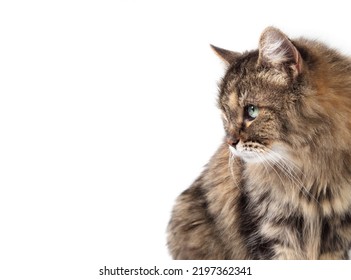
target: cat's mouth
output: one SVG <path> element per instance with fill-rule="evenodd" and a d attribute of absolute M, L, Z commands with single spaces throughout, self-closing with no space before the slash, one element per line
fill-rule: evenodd
<path fill-rule="evenodd" d="M 262 163 L 267 166 L 271 166 L 283 162 L 288 163 L 286 162 L 291 162 L 291 154 L 288 149 L 284 144 L 276 142 L 268 146 L 255 142 L 247 142 L 243 143 L 241 140 L 234 146 L 229 145 L 229 149 L 233 157 L 239 157 L 243 160 L 248 163 Z"/>
<path fill-rule="evenodd" d="M 233 156 L 236 156 L 241 158 L 246 162 L 254 162 L 252 163 L 264 162 L 269 155 L 270 157 L 269 149 L 265 146 L 259 143 L 253 142 L 248 142 L 242 143 L 244 142 L 240 141 L 234 146 L 230 146 L 229 144 L 229 149 Z"/>

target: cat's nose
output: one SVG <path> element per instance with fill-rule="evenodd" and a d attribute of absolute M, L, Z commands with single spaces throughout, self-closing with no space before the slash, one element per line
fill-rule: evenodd
<path fill-rule="evenodd" d="M 236 137 L 227 137 L 226 140 L 228 145 L 232 146 L 233 147 L 237 147 L 235 146 L 239 143 L 240 139 Z"/>

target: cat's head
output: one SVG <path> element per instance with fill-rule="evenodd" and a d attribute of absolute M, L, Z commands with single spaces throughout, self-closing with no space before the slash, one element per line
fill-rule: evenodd
<path fill-rule="evenodd" d="M 328 62 L 323 64 L 323 56 L 329 53 L 331 63 L 342 59 L 328 49 L 319 45 L 314 49 L 309 49 L 310 42 L 302 40 L 292 41 L 281 31 L 273 27 L 267 27 L 260 37 L 258 50 L 242 53 L 233 52 L 212 46 L 217 54 L 224 60 L 228 67 L 227 71 L 221 83 L 218 104 L 221 109 L 226 133 L 226 140 L 232 153 L 247 162 L 259 162 L 286 155 L 292 155 L 296 150 L 302 151 L 304 147 L 308 147 L 308 151 L 312 152 L 329 143 L 332 137 L 332 132 L 336 124 L 332 116 L 333 112 L 333 102 L 340 102 L 327 94 L 333 80 L 329 81 L 322 76 L 327 74 Z M 325 52 L 318 55 L 318 48 Z"/>

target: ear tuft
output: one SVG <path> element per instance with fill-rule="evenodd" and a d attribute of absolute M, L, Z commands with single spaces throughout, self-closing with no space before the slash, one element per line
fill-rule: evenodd
<path fill-rule="evenodd" d="M 294 71 L 295 74 L 299 74 L 302 69 L 302 60 L 299 52 L 287 36 L 278 29 L 273 27 L 267 27 L 261 35 L 259 43 L 259 62 L 262 64 L 267 64 L 278 69 L 282 69 L 284 65 L 291 67 Z"/>
<path fill-rule="evenodd" d="M 228 65 L 232 64 L 241 54 L 240 53 L 231 51 L 224 49 L 211 45 L 210 45 L 211 47 L 218 56 Z"/>

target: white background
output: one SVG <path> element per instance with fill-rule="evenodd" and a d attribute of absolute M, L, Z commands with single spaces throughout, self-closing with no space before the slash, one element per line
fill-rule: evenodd
<path fill-rule="evenodd" d="M 0 274 L 2 279 L 19 279 L 23 276 L 35 279 L 96 279 L 98 267 L 116 266 L 123 262 L 141 262 L 147 260 L 154 264 L 170 260 L 166 247 L 166 228 L 174 201 L 179 193 L 189 186 L 198 175 L 221 141 L 223 135 L 222 126 L 216 105 L 217 83 L 223 73 L 224 66 L 210 49 L 209 44 L 238 51 L 256 48 L 260 33 L 267 26 L 274 25 L 293 37 L 302 35 L 321 40 L 347 53 L 351 53 L 350 18 L 348 1 L 97 1 L 1 1 L 0 7 Z"/>

